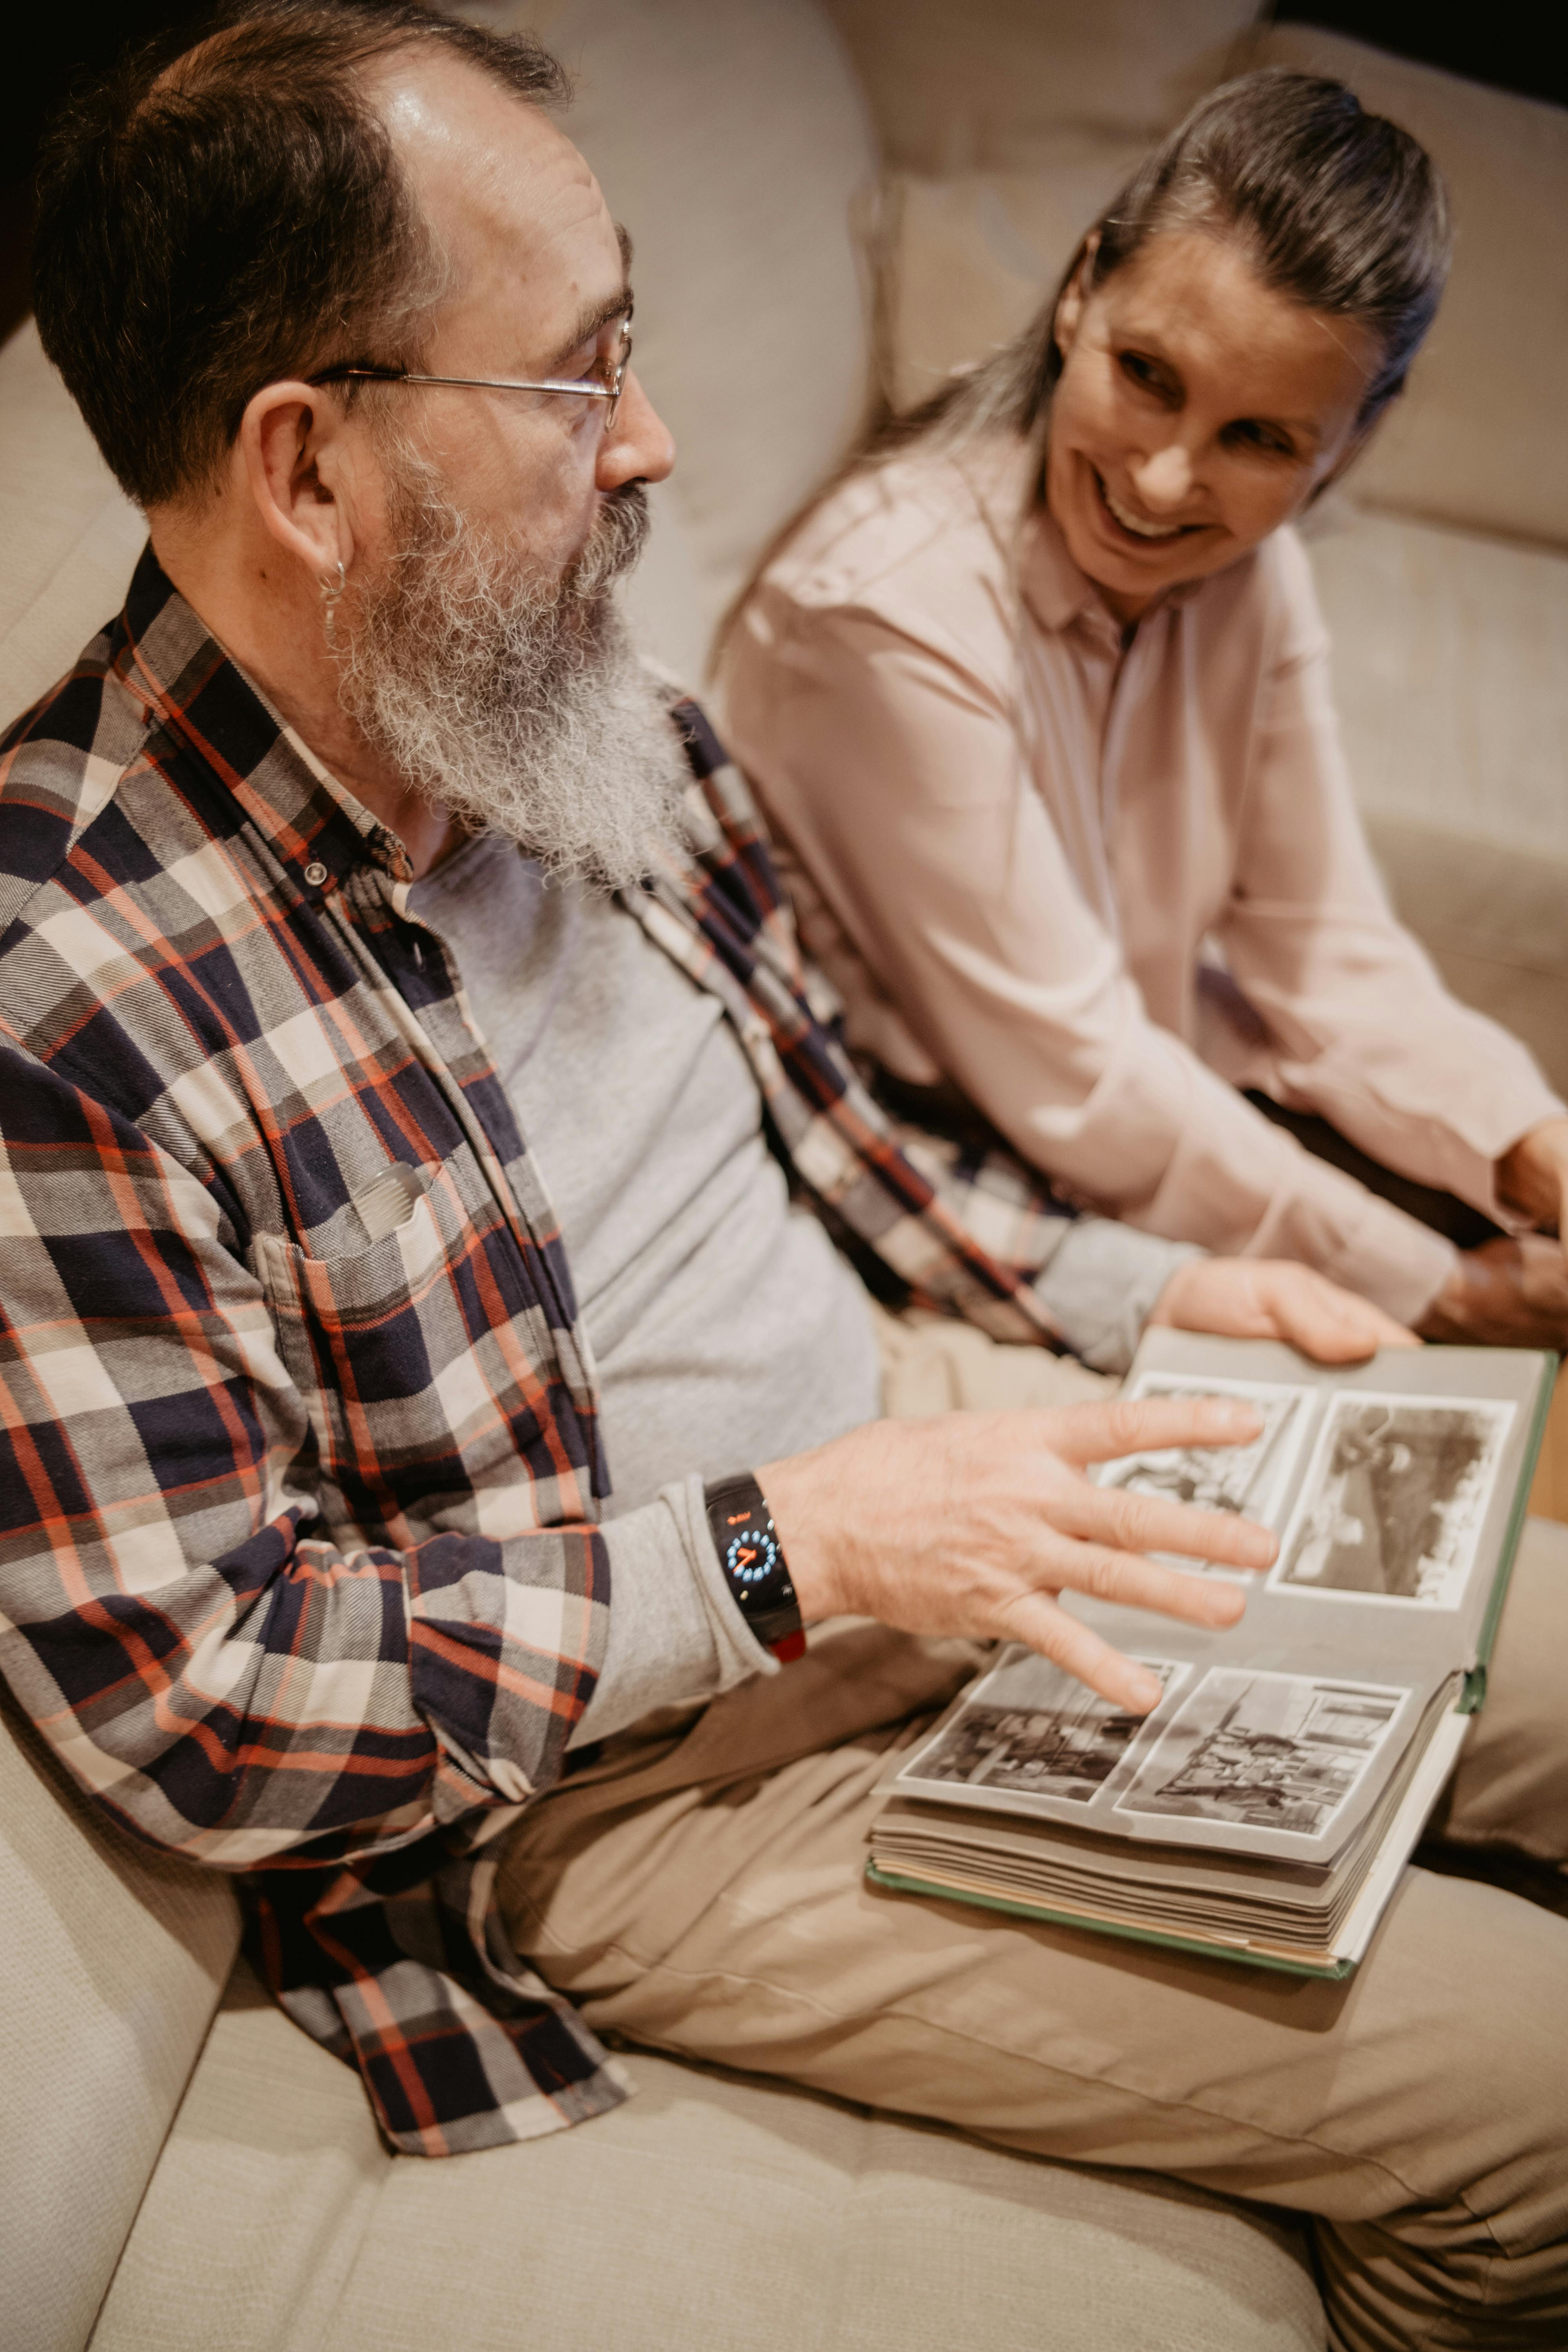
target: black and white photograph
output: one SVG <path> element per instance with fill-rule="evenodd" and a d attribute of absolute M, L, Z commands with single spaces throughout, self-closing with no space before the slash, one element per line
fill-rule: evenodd
<path fill-rule="evenodd" d="M 1323 1429 L 1269 1589 L 1293 1594 L 1443 1609 L 1458 1609 L 1463 1599 L 1515 1407 L 1511 1403 L 1473 1400 L 1442 1401 L 1354 1392 L 1336 1397 Z"/>
<path fill-rule="evenodd" d="M 987 1792 L 1088 1803 L 1105 1783 L 1151 1718 L 1118 1711 L 1110 1703 L 1032 1652 L 1019 1652 L 978 1685 L 974 1696 L 899 1775 L 899 1786 L 917 1789 L 921 1783 L 944 1783 L 944 1794 L 955 1794 L 955 1784 Z M 1157 1675 L 1167 1696 L 1189 1670 L 1173 1661 L 1141 1656 L 1138 1661 Z"/>
<path fill-rule="evenodd" d="M 1143 1373 L 1128 1391 L 1129 1400 L 1209 1395 L 1240 1398 L 1256 1405 L 1265 1423 L 1258 1438 L 1247 1444 L 1213 1448 L 1178 1447 L 1137 1453 L 1100 1466 L 1096 1483 L 1132 1492 L 1159 1496 L 1207 1509 L 1234 1512 L 1279 1529 L 1308 1425 L 1313 1393 L 1307 1388 L 1154 1371 Z M 1184 1557 L 1160 1555 L 1188 1572 L 1205 1572 L 1247 1585 L 1254 1580 L 1245 1572 Z"/>
<path fill-rule="evenodd" d="M 1237 1668 L 1210 1669 L 1177 1713 L 1117 1804 L 1117 1811 L 1268 1831 L 1307 1839 L 1321 1839 L 1358 1787 L 1396 1722 L 1408 1694 L 1394 1687 Z"/>

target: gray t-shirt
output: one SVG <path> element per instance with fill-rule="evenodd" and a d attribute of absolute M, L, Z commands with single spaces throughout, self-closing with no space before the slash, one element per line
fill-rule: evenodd
<path fill-rule="evenodd" d="M 637 1508 L 679 1475 L 711 1477 L 813 1446 L 875 1415 L 879 1371 L 863 1288 L 813 1213 L 790 1202 L 785 1175 L 766 1145 L 757 1082 L 719 999 L 693 983 L 612 897 L 584 886 L 552 887 L 507 843 L 486 836 L 471 842 L 413 890 L 413 911 L 438 929 L 455 954 L 468 997 L 555 1209 L 601 1386 L 604 1431 L 616 1512 Z"/>

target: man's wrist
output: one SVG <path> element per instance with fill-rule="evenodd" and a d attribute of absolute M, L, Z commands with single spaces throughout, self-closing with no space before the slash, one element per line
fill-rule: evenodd
<path fill-rule="evenodd" d="M 805 1647 L 804 1623 L 795 1587 L 769 1504 L 753 1472 L 713 1481 L 705 1489 L 706 1512 L 721 1567 L 736 1606 L 759 1642 L 784 1664 L 801 1656 Z"/>

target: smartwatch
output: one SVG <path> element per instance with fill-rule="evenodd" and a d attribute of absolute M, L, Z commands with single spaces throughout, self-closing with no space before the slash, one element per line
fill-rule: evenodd
<path fill-rule="evenodd" d="M 704 1491 L 711 1536 L 731 1592 L 759 1643 L 784 1664 L 799 1658 L 805 1650 L 805 1634 L 795 1592 L 767 1503 L 754 1476 L 749 1473 L 710 1483 Z"/>

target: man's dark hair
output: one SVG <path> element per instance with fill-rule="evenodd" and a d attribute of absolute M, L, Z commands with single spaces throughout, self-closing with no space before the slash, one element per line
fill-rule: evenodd
<path fill-rule="evenodd" d="M 136 47 L 100 81 L 71 97 L 47 131 L 40 162 L 34 257 L 35 305 L 41 338 L 120 483 L 143 507 L 170 501 L 212 480 L 252 395 L 268 382 L 344 363 L 416 364 L 441 266 L 365 87 L 365 69 L 395 52 L 437 48 L 468 60 L 513 93 L 537 103 L 564 99 L 568 81 L 556 61 L 534 43 L 463 24 L 400 0 L 258 0 L 212 19 L 193 44 L 189 29 Z"/>

